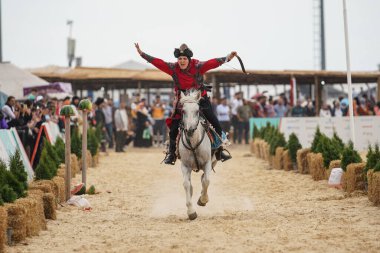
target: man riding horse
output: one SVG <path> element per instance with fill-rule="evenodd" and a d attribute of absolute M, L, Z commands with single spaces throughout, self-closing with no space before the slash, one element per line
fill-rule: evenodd
<path fill-rule="evenodd" d="M 167 120 L 167 124 L 170 129 L 169 135 L 170 139 L 169 148 L 163 163 L 174 165 L 176 160 L 176 141 L 181 118 L 181 112 L 178 107 L 181 91 L 186 91 L 192 89 L 199 89 L 202 93 L 202 98 L 199 103 L 200 109 L 202 113 L 209 123 L 212 125 L 219 136 L 223 137 L 222 128 L 217 118 L 213 112 L 212 107 L 207 92 L 207 87 L 205 87 L 203 80 L 203 75 L 210 70 L 218 67 L 234 58 L 238 54 L 234 51 L 225 57 L 211 59 L 207 61 L 203 62 L 192 58 L 193 52 L 188 48 L 186 44 L 182 44 L 179 48 L 175 48 L 174 55 L 177 59 L 177 63 L 172 63 L 166 62 L 158 58 L 153 57 L 143 52 L 140 48 L 138 43 L 134 43 L 139 55 L 160 70 L 170 75 L 173 79 L 175 85 L 176 99 L 176 104 L 172 116 Z M 222 144 L 218 149 L 215 154 L 217 160 L 225 161 L 232 158 L 230 154 L 224 153 Z"/>

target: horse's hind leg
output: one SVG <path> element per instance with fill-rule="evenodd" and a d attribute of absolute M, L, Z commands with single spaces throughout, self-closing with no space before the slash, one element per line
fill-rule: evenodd
<path fill-rule="evenodd" d="M 209 161 L 206 165 L 205 167 L 204 174 L 203 174 L 201 179 L 202 185 L 202 190 L 200 198 L 198 200 L 197 204 L 200 206 L 205 206 L 208 202 L 209 201 L 207 192 L 209 184 L 210 184 L 210 179 L 211 165 L 211 161 Z"/>
<path fill-rule="evenodd" d="M 183 184 L 185 191 L 186 195 L 186 199 L 187 213 L 190 220 L 193 220 L 197 218 L 197 214 L 194 209 L 192 203 L 192 199 L 191 199 L 193 191 L 191 183 L 191 171 L 193 171 L 182 164 L 181 169 L 182 169 L 183 177 Z"/>

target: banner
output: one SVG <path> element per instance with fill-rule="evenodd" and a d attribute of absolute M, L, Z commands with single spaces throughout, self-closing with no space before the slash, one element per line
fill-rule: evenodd
<path fill-rule="evenodd" d="M 287 140 L 291 133 L 295 133 L 303 147 L 310 147 L 317 127 L 319 125 L 320 130 L 329 137 L 333 137 L 334 129 L 345 144 L 350 140 L 350 132 L 349 117 L 332 117 L 328 118 L 310 117 L 287 117 L 281 119 L 280 130 L 284 134 Z M 354 118 L 355 126 L 355 148 L 359 151 L 363 151 L 367 150 L 369 144 L 373 145 L 380 142 L 380 117 L 376 116 L 361 116 Z"/>
<path fill-rule="evenodd" d="M 14 128 L 10 129 L 12 130 L 1 129 L 0 132 L 0 157 L 8 166 L 9 162 L 10 156 L 14 155 L 16 149 L 19 150 L 21 159 L 23 163 L 28 176 L 28 180 L 29 182 L 33 180 L 34 176 L 34 172 L 25 151 L 17 132 L 18 131 Z"/>

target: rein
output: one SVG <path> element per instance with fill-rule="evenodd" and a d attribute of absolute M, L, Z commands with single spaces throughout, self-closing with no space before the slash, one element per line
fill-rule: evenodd
<path fill-rule="evenodd" d="M 186 149 L 191 151 L 194 157 L 197 168 L 195 171 L 195 172 L 199 172 L 200 169 L 199 162 L 196 155 L 196 150 L 200 145 L 203 141 L 205 136 L 206 131 L 205 127 L 203 130 L 200 141 L 193 147 L 190 140 L 187 135 L 186 132 L 186 131 L 183 126 L 183 124 L 181 124 L 181 141 L 183 145 Z M 198 128 L 200 120 L 199 121 L 199 116 L 198 118 L 198 122 L 197 127 L 194 131 Z M 185 144 L 184 140 L 184 136 L 185 136 L 186 142 Z M 202 126 L 204 125 L 201 122 Z"/>

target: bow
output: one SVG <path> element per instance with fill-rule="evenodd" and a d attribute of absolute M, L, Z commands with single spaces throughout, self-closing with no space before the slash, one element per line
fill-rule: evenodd
<path fill-rule="evenodd" d="M 236 56 L 240 64 L 241 68 L 244 74 L 245 73 L 246 75 L 250 74 L 246 72 L 242 59 L 237 55 Z"/>

